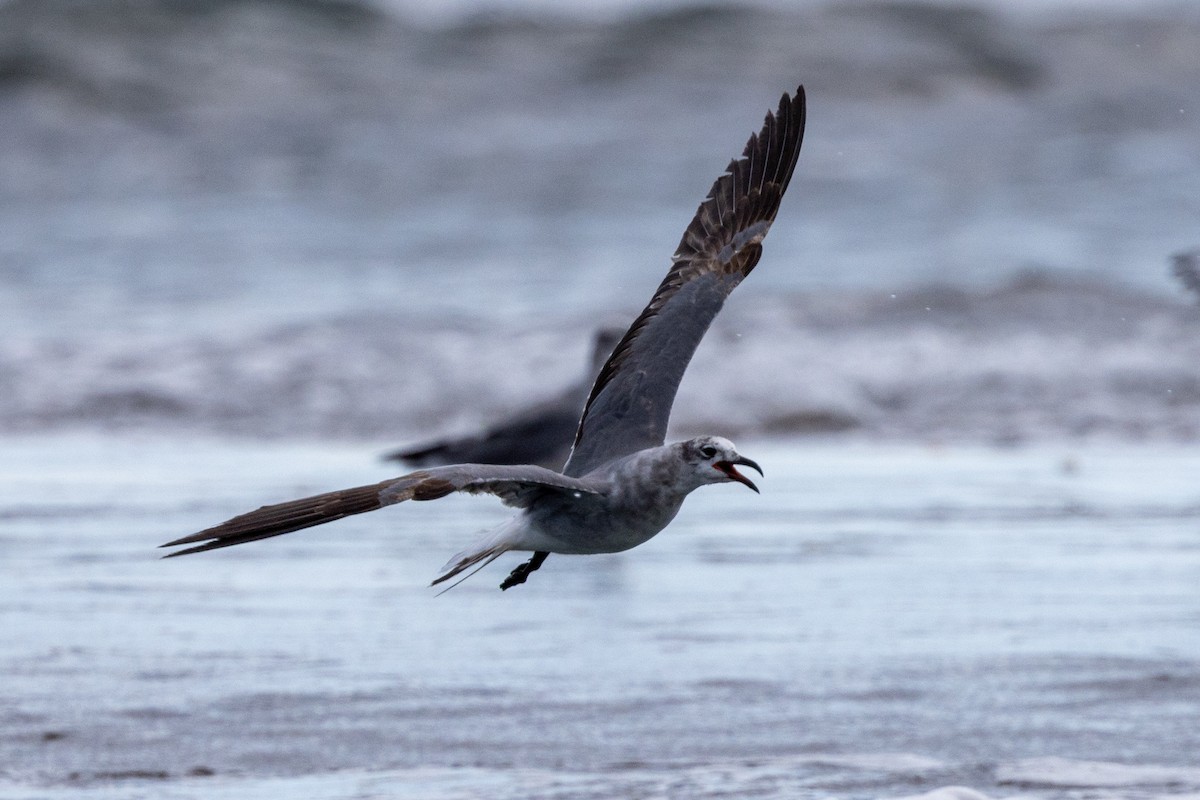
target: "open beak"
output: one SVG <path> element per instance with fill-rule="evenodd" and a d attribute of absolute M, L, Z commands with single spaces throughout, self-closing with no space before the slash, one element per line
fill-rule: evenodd
<path fill-rule="evenodd" d="M 722 461 L 714 463 L 714 467 L 723 473 L 731 480 L 736 481 L 745 485 L 757 493 L 760 491 L 755 484 L 736 469 L 736 465 L 740 465 L 750 467 L 762 475 L 762 470 L 757 463 L 750 459 L 739 456 L 735 461 Z"/>

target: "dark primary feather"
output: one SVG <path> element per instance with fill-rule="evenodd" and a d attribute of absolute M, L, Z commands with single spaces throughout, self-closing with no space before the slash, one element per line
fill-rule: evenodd
<path fill-rule="evenodd" d="M 801 86 L 792 98 L 784 93 L 776 113 L 767 113 L 762 131 L 750 137 L 741 158 L 731 161 L 726 172 L 718 178 L 683 235 L 670 270 L 648 304 L 623 337 L 600 372 L 587 401 L 565 474 L 580 476 L 613 459 L 663 443 L 672 404 L 686 366 L 728 295 L 756 265 L 762 253 L 760 242 L 767 233 L 792 176 L 802 142 L 805 120 L 805 94 Z"/>
<path fill-rule="evenodd" d="M 203 543 L 163 556 L 167 558 L 245 543 L 275 536 L 330 522 L 348 516 L 381 508 L 380 492 L 392 482 L 385 481 L 377 484 L 336 491 L 260 508 L 232 518 L 218 525 L 188 536 L 165 543 L 160 547 L 173 547 L 188 544 Z"/>
<path fill-rule="evenodd" d="M 424 470 L 374 484 L 331 492 L 268 506 L 234 517 L 218 525 L 162 545 L 168 547 L 192 544 L 197 545 L 164 556 L 171 557 L 231 546 L 292 532 L 408 500 L 423 501 L 437 499 L 453 492 L 497 495 L 506 505 L 525 508 L 547 493 L 598 494 L 594 485 L 540 467 L 466 464 Z"/>

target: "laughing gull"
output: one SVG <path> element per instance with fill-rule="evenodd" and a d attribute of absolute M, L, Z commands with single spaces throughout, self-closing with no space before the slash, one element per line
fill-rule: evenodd
<path fill-rule="evenodd" d="M 801 145 L 805 121 L 805 95 L 801 86 L 793 96 L 783 94 L 777 112 L 767 114 L 761 132 L 751 136 L 740 159 L 734 159 L 715 183 L 684 234 L 665 279 L 602 366 L 583 409 L 569 459 L 561 473 L 533 465 L 462 464 L 425 469 L 386 481 L 259 508 L 197 533 L 166 543 L 163 547 L 191 545 L 167 557 L 231 546 L 299 530 L 408 500 L 434 500 L 455 492 L 493 494 L 520 512 L 448 561 L 432 585 L 440 584 L 475 566 L 462 580 L 508 551 L 533 552 L 531 559 L 515 568 L 499 587 L 503 590 L 522 583 L 552 554 L 592 554 L 620 552 L 644 543 L 667 526 L 691 491 L 708 484 L 738 482 L 757 492 L 757 486 L 736 468 L 742 465 L 763 473 L 755 462 L 739 454 L 731 441 L 712 435 L 664 445 L 669 415 L 680 382 L 693 353 L 729 294 L 758 263 L 765 237 L 792 176 Z"/>
<path fill-rule="evenodd" d="M 597 331 L 585 380 L 566 389 L 557 396 L 541 402 L 476 434 L 433 441 L 384 454 L 383 459 L 406 462 L 415 467 L 436 466 L 461 463 L 512 464 L 534 464 L 558 470 L 568 458 L 581 413 L 595 377 L 623 335 L 624 329 L 606 329 Z"/>

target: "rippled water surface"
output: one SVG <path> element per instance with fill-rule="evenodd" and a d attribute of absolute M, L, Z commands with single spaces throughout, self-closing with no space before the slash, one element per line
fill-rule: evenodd
<path fill-rule="evenodd" d="M 1098 444 L 1010 449 L 742 442 L 767 470 L 761 497 L 734 486 L 701 489 L 666 533 L 625 555 L 552 558 L 527 585 L 501 594 L 496 585 L 511 564 L 501 563 L 436 599 L 426 585 L 447 555 L 508 512 L 484 498 L 460 498 L 396 507 L 268 542 L 172 561 L 159 561 L 154 545 L 266 501 L 382 478 L 367 449 L 342 445 L 251 445 L 202 439 L 40 438 L 5 440 L 0 495 L 4 635 L 0 649 L 7 701 L 0 719 L 0 797 L 308 797 L 901 796 L 963 784 L 989 796 L 1162 796 L 1199 791 L 1200 543 L 1200 457 L 1182 448 Z"/>

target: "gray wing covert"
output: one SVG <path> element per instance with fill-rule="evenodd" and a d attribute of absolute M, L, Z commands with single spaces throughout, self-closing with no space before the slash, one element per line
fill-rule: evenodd
<path fill-rule="evenodd" d="M 597 377 L 578 427 L 572 452 L 563 473 L 579 477 L 616 458 L 663 443 L 675 394 L 689 361 L 726 298 L 759 261 L 762 243 L 792 176 L 801 145 L 805 123 L 805 94 L 801 86 L 793 96 L 783 95 L 777 112 L 767 114 L 762 131 L 751 136 L 740 159 L 732 160 L 699 207 L 672 259 L 673 265 L 648 304 L 617 345 Z"/>
<path fill-rule="evenodd" d="M 380 493 L 381 503 L 385 505 L 410 500 L 432 500 L 454 492 L 474 494 L 491 494 L 500 498 L 505 505 L 518 508 L 527 508 L 546 494 L 599 494 L 600 490 L 593 483 L 566 476 L 553 470 L 531 465 L 462 464 L 420 471 L 389 482 Z"/>
<path fill-rule="evenodd" d="M 548 493 L 571 494 L 598 494 L 599 490 L 592 484 L 541 467 L 526 465 L 517 466 L 465 464 L 423 470 L 375 484 L 345 489 L 263 507 L 232 518 L 216 526 L 162 545 L 168 547 L 196 545 L 170 554 L 166 558 L 235 545 L 292 532 L 408 500 L 423 501 L 438 499 L 454 492 L 495 494 L 507 505 L 520 508 L 527 507 Z"/>

